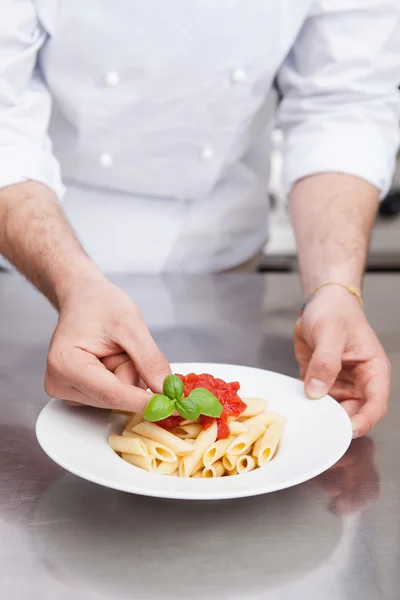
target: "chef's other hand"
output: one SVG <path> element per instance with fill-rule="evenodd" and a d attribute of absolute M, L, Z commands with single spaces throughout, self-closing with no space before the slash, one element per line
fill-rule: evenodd
<path fill-rule="evenodd" d="M 149 332 L 138 309 L 127 295 L 120 289 L 101 277 L 95 282 L 70 290 L 60 305 L 60 315 L 49 349 L 45 382 L 46 392 L 51 396 L 65 400 L 71 404 L 81 404 L 105 408 L 112 408 L 136 412 L 144 409 L 150 395 L 146 390 L 148 386 L 153 392 L 162 392 L 164 378 L 170 373 L 169 363 L 160 351 Z"/>
<path fill-rule="evenodd" d="M 352 419 L 354 438 L 365 434 L 386 415 L 389 400 L 391 367 L 389 360 L 375 334 L 371 328 L 357 299 L 349 291 L 338 286 L 328 286 L 319 290 L 310 301 L 295 327 L 295 354 L 300 366 L 300 376 L 304 380 L 306 394 L 311 398 L 319 398 L 329 393 L 340 402 Z"/>

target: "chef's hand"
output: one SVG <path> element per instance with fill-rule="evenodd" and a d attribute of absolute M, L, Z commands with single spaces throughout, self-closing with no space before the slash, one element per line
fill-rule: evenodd
<path fill-rule="evenodd" d="M 384 417 L 388 408 L 390 388 L 390 362 L 375 334 L 371 328 L 357 299 L 345 289 L 338 286 L 328 286 L 319 290 L 310 301 L 295 327 L 295 353 L 300 366 L 300 376 L 304 380 L 306 394 L 311 398 L 320 398 L 328 392 L 340 402 L 351 418 L 355 437 L 362 436 Z"/>
<path fill-rule="evenodd" d="M 59 320 L 50 345 L 45 382 L 46 392 L 51 396 L 65 400 L 72 404 L 82 404 L 105 408 L 114 408 L 135 412 L 144 408 L 150 396 L 145 390 L 147 386 L 155 392 L 162 392 L 164 378 L 170 373 L 169 363 L 158 348 L 148 330 L 138 309 L 124 292 L 102 277 L 93 283 L 70 290 L 61 304 Z"/>

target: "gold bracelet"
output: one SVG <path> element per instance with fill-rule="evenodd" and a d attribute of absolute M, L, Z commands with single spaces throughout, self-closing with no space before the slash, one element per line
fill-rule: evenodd
<path fill-rule="evenodd" d="M 358 299 L 362 309 L 364 308 L 364 303 L 361 295 L 361 291 L 356 287 L 340 282 L 334 281 L 326 281 L 315 288 L 308 296 L 304 302 L 301 308 L 300 312 L 300 316 L 302 315 L 307 305 L 311 299 L 318 291 L 324 287 L 331 285 L 336 285 L 341 287 L 347 290 L 352 294 Z"/>

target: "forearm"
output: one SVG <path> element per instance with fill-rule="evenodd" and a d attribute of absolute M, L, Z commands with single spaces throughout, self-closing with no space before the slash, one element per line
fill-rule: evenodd
<path fill-rule="evenodd" d="M 298 182 L 294 187 L 290 195 L 290 209 L 297 243 L 299 265 L 304 295 L 308 294 L 318 285 L 328 280 L 337 281 L 360 287 L 364 270 L 370 234 L 376 215 L 380 193 L 374 186 L 356 177 L 337 173 L 326 173 L 308 177 Z"/>
<path fill-rule="evenodd" d="M 25 276 L 58 308 L 62 299 L 72 286 L 88 279 L 101 277 L 101 273 L 82 248 L 53 192 L 45 186 L 36 182 L 27 182 L 0 189 L 0 252 Z"/>

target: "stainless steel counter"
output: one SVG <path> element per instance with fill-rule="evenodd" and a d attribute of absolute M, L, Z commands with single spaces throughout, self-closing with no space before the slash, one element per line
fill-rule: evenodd
<path fill-rule="evenodd" d="M 34 423 L 46 399 L 42 386 L 46 349 L 57 317 L 47 303 L 18 276 L 0 274 L 0 598 L 32 600 L 170 599 L 197 599 L 350 600 L 396 600 L 400 593 L 400 470 L 398 466 L 400 413 L 398 398 L 400 390 L 400 321 L 399 316 L 400 276 L 368 276 L 365 292 L 367 311 L 394 363 L 393 401 L 389 416 L 368 438 L 355 441 L 340 465 L 317 479 L 290 490 L 247 500 L 202 504 L 165 501 L 137 497 L 96 486 L 64 472 L 44 455 L 35 440 Z M 253 276 L 232 275 L 198 278 L 161 278 L 122 276 L 113 279 L 135 298 L 162 349 L 171 360 L 199 360 L 233 362 L 269 368 L 296 376 L 297 370 L 292 350 L 291 331 L 301 298 L 295 275 Z"/>

